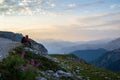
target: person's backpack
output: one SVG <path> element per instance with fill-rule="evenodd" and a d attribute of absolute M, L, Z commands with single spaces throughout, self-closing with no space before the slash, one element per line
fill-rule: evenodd
<path fill-rule="evenodd" d="M 24 43 L 25 42 L 25 38 L 24 36 L 21 40 L 21 43 Z"/>

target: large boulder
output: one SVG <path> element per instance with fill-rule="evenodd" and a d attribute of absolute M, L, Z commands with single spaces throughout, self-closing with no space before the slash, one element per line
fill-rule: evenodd
<path fill-rule="evenodd" d="M 39 55 L 46 56 L 48 55 L 48 51 L 47 50 L 43 45 L 32 40 L 31 41 L 31 47 L 25 47 L 25 50 L 28 51 L 32 52 Z"/>

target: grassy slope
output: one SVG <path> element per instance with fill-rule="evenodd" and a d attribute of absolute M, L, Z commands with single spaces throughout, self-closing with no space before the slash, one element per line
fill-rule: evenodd
<path fill-rule="evenodd" d="M 19 79 L 16 77 L 14 76 L 18 76 L 16 74 L 17 72 L 14 67 L 17 65 L 22 66 L 26 65 L 31 66 L 30 63 L 31 63 L 31 59 L 34 59 L 35 63 L 40 63 L 40 68 L 39 66 L 37 70 L 43 71 L 50 70 L 56 71 L 57 70 L 65 70 L 59 66 L 58 63 L 52 61 L 42 56 L 40 56 L 36 54 L 30 53 L 32 52 L 26 51 L 22 48 L 24 47 L 18 47 L 14 49 L 15 50 L 10 51 L 10 55 L 1 62 L 0 63 L 0 73 L 4 79 L 2 80 L 21 80 L 23 79 Z M 21 58 L 21 55 L 23 51 L 26 53 L 24 57 L 25 58 Z M 23 71 L 19 71 L 21 72 L 25 73 Z M 30 80 L 36 80 L 34 79 L 36 78 L 32 79 Z M 33 67 L 31 68 L 35 68 L 37 67 Z M 30 79 L 25 79 L 28 80 Z M 22 76 L 22 73 L 21 74 Z"/>
<path fill-rule="evenodd" d="M 86 77 L 90 77 L 90 80 L 109 80 L 108 78 L 110 78 L 110 80 L 115 80 L 120 80 L 120 79 L 116 78 L 119 76 L 120 76 L 120 74 L 119 73 L 115 73 L 101 69 L 97 68 L 94 66 L 89 64 L 83 63 L 74 62 L 66 60 L 66 56 L 69 56 L 67 55 L 60 55 L 54 54 L 56 55 L 50 55 L 57 58 L 61 61 L 59 62 L 62 62 L 66 64 L 65 66 L 69 66 L 69 68 L 67 68 L 68 71 L 75 72 L 75 70 L 80 70 L 81 74 L 85 76 Z"/>
<path fill-rule="evenodd" d="M 13 76 L 14 68 L 12 68 L 16 65 L 14 64 L 13 63 L 11 67 L 8 67 L 8 63 L 7 65 L 6 62 L 9 63 L 11 62 L 9 61 L 13 58 L 19 58 L 21 59 L 20 56 L 23 51 L 25 51 L 25 54 L 26 52 L 24 59 L 23 57 L 24 62 L 21 62 L 18 59 L 16 59 L 22 65 L 30 65 L 30 59 L 33 58 L 35 59 L 35 63 L 36 63 L 40 62 L 41 66 L 36 70 L 44 71 L 49 70 L 58 71 L 56 70 L 61 70 L 73 73 L 74 75 L 78 75 L 77 74 L 80 75 L 79 74 L 84 76 L 85 78 L 85 80 L 86 80 L 86 77 L 89 77 L 90 79 L 91 80 L 109 80 L 104 78 L 107 77 L 108 77 L 112 80 L 120 80 L 116 77 L 120 76 L 120 74 L 115 73 L 111 72 L 101 69 L 95 67 L 89 64 L 82 62 L 81 63 L 72 61 L 66 59 L 66 57 L 72 57 L 77 58 L 76 56 L 72 55 L 62 55 L 58 54 L 54 55 L 50 55 L 50 56 L 55 57 L 61 62 L 58 63 L 54 62 L 42 56 L 39 56 L 30 52 L 24 50 L 23 47 L 18 47 L 16 48 L 10 52 L 10 55 L 5 59 L 1 62 L 0 63 L 0 73 L 6 77 L 4 80 L 22 80 L 17 78 L 16 78 L 14 74 Z M 65 78 L 66 77 L 59 79 L 61 80 L 71 80 L 73 79 Z M 80 72 L 76 74 L 76 73 L 74 73 L 77 70 L 81 71 Z M 39 74 L 39 76 L 43 77 L 41 76 L 45 77 L 44 75 Z M 73 80 L 78 80 L 77 78 Z M 30 80 L 34 80 L 36 79 L 32 79 Z M 51 80 L 53 79 L 49 79 L 47 80 Z M 64 65 L 61 64 L 63 63 Z M 19 64 L 17 63 L 15 63 L 17 64 Z M 27 78 L 25 79 L 27 80 Z"/>

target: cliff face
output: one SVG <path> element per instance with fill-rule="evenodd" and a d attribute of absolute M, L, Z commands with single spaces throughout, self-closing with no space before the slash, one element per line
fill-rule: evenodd
<path fill-rule="evenodd" d="M 0 37 L 2 38 L 6 38 L 16 42 L 21 42 L 21 40 L 23 36 L 22 34 L 18 33 L 8 32 L 4 31 L 0 31 Z M 48 53 L 47 49 L 44 47 L 45 46 L 41 44 L 36 42 L 37 41 L 35 41 L 31 39 L 31 42 L 34 50 L 38 52 L 36 53 L 42 55 L 47 55 Z"/>

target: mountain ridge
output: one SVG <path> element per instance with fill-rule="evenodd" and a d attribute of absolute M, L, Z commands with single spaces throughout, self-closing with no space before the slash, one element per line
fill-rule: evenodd
<path fill-rule="evenodd" d="M 119 65 L 120 61 L 119 63 L 120 59 L 120 48 L 118 49 L 117 49 L 110 51 L 107 52 L 94 61 L 92 62 L 95 66 L 109 70 L 116 72 L 120 72 L 120 63 Z"/>
<path fill-rule="evenodd" d="M 93 49 L 83 50 L 79 50 L 71 52 L 71 53 L 76 55 L 77 56 L 87 61 L 88 62 L 90 62 L 94 60 L 102 55 L 106 52 L 107 52 L 107 50 L 100 48 L 98 49 Z"/>
<path fill-rule="evenodd" d="M 120 38 L 117 38 L 113 40 L 106 43 L 100 44 L 82 44 L 70 47 L 62 48 L 64 49 L 63 53 L 68 53 L 78 50 L 82 50 L 93 49 L 97 49 L 101 48 L 105 49 L 109 51 L 119 48 L 120 47 L 119 43 L 120 45 Z"/>

